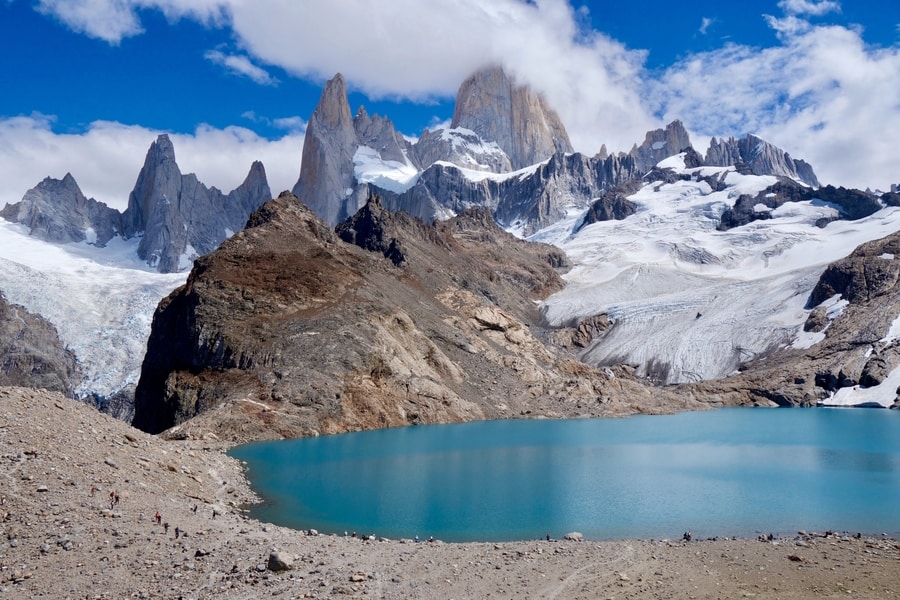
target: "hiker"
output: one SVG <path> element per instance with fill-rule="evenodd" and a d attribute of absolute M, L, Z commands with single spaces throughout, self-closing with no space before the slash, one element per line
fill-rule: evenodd
<path fill-rule="evenodd" d="M 169 528 L 169 523 L 167 522 L 163 525 L 166 536 L 167 535 Z"/>
<path fill-rule="evenodd" d="M 161 523 L 161 515 L 158 510 L 155 514 L 154 519 L 158 525 L 159 524 Z"/>
<path fill-rule="evenodd" d="M 96 493 L 97 489 L 95 485 L 92 485 L 90 491 L 90 496 L 93 497 L 94 497 L 95 493 Z"/>
<path fill-rule="evenodd" d="M 195 513 L 196 513 L 198 509 L 198 505 L 196 503 L 193 507 L 192 511 Z"/>
<path fill-rule="evenodd" d="M 174 531 L 175 537 L 175 539 L 178 539 L 180 534 L 180 530 L 179 527 L 176 526 Z"/>

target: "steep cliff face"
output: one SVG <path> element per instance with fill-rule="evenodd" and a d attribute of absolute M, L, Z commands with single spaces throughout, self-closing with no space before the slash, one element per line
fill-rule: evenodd
<path fill-rule="evenodd" d="M 0 213 L 0 217 L 10 221 L 22 224 L 29 228 L 30 235 L 47 241 L 59 243 L 85 242 L 102 247 L 123 229 L 119 212 L 92 198 L 86 198 L 72 175 L 68 172 L 61 181 L 47 177 L 36 186 L 27 191 L 20 202 L 6 205 Z"/>
<path fill-rule="evenodd" d="M 61 343 L 54 326 L 40 316 L 30 313 L 22 306 L 8 303 L 5 297 L 0 293 L 0 386 L 18 386 L 42 388 L 72 396 L 79 376 L 74 355 Z"/>
<path fill-rule="evenodd" d="M 559 117 L 542 96 L 527 86 L 515 84 L 502 67 L 492 67 L 478 71 L 461 84 L 457 96 L 451 128 L 463 128 L 473 131 L 484 140 L 496 142 L 509 157 L 513 169 L 519 169 L 545 160 L 555 153 L 569 153 L 573 151 L 568 135 Z"/>
<path fill-rule="evenodd" d="M 355 186 L 353 157 L 360 144 L 354 126 L 347 97 L 346 82 L 340 72 L 326 83 L 319 102 L 308 123 L 304 141 L 299 178 L 292 191 L 329 225 L 334 225 L 356 212 L 360 206 L 352 192 Z M 371 129 L 363 126 L 363 130 Z"/>
<path fill-rule="evenodd" d="M 291 195 L 266 203 L 250 220 L 249 227 L 197 262 L 186 285 L 164 300 L 156 313 L 136 397 L 135 426 L 154 433 L 176 425 L 170 435 L 189 435 L 195 428 L 234 438 L 308 435 L 416 423 L 447 422 L 517 415 L 533 410 L 554 417 L 582 410 L 585 414 L 619 414 L 632 411 L 624 400 L 599 403 L 598 396 L 627 388 L 630 403 L 650 396 L 620 370 L 598 371 L 562 358 L 540 342 L 531 326 L 539 321 L 534 300 L 560 288 L 561 282 L 554 268 L 565 265 L 564 255 L 550 246 L 527 244 L 498 229 L 488 211 L 470 212 L 433 227 L 372 203 L 340 228 L 347 244 Z"/>
<path fill-rule="evenodd" d="M 197 256 L 210 252 L 229 236 L 242 228 L 251 212 L 271 197 L 263 164 L 254 162 L 244 182 L 227 196 L 215 188 L 208 188 L 193 174 L 182 175 L 175 159 L 174 146 L 167 135 L 160 135 L 149 149 L 133 190 L 129 196 L 128 207 L 122 217 L 124 236 L 128 238 L 141 236 L 137 256 L 163 273 L 186 270 Z"/>
<path fill-rule="evenodd" d="M 813 187 L 819 187 L 818 180 L 811 166 L 803 160 L 794 159 L 781 149 L 751 134 L 741 139 L 730 138 L 726 140 L 719 140 L 712 138 L 705 159 L 705 164 L 711 166 L 729 166 L 741 163 L 748 165 L 751 172 L 757 175 L 774 175 L 787 177 L 801 181 Z"/>
<path fill-rule="evenodd" d="M 629 154 L 634 158 L 636 167 L 642 174 L 647 172 L 663 159 L 677 154 L 692 146 L 687 132 L 680 120 L 674 120 L 663 129 L 659 129 L 647 132 L 645 139 L 640 146 L 635 145 Z"/>

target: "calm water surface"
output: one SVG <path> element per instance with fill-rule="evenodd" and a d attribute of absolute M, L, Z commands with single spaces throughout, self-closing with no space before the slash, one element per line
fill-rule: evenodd
<path fill-rule="evenodd" d="M 495 421 L 454 425 L 424 426 L 253 444 L 234 449 L 231 454 L 247 463 L 247 474 L 255 490 L 267 501 L 250 509 L 255 518 L 295 528 L 413 538 L 430 536 L 449 541 L 495 541 L 536 538 L 578 530 L 591 539 L 680 537 L 686 529 L 701 537 L 832 530 L 899 535 L 900 526 L 900 412 L 872 409 L 749 409 L 745 408 L 620 419 Z"/>

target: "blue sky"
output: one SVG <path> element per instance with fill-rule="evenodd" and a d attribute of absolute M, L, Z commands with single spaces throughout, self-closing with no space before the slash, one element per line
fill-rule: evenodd
<path fill-rule="evenodd" d="M 350 105 L 389 116 L 401 132 L 414 136 L 451 118 L 455 91 L 464 77 L 487 62 L 501 62 L 520 79 L 543 91 L 562 116 L 577 150 L 593 154 L 604 143 L 612 150 L 628 150 L 648 130 L 680 117 L 702 152 L 709 137 L 756 133 L 811 162 L 825 183 L 885 188 L 900 181 L 900 165 L 894 145 L 900 125 L 900 1 L 775 0 L 728 2 L 509 0 L 306 0 L 298 2 L 215 0 L 0 0 L 0 71 L 4 82 L 0 110 L 0 202 L 15 202 L 44 176 L 61 177 L 70 170 L 88 195 L 122 208 L 147 148 L 159 132 L 172 133 L 181 170 L 196 172 L 204 182 L 229 190 L 238 184 L 254 159 L 264 160 L 274 193 L 292 186 L 298 175 L 303 132 L 325 79 L 341 70 L 351 87 Z"/>

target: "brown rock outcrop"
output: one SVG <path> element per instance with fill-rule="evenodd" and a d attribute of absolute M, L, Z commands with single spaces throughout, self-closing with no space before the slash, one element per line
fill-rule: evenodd
<path fill-rule="evenodd" d="M 79 375 L 74 355 L 60 341 L 55 327 L 41 316 L 30 313 L 22 306 L 8 303 L 5 297 L 0 293 L 0 386 L 26 386 L 56 391 L 72 396 Z"/>
<path fill-rule="evenodd" d="M 387 211 L 374 201 L 339 229 L 354 243 L 345 242 L 290 194 L 262 206 L 245 229 L 196 264 L 186 284 L 163 301 L 156 314 L 136 395 L 135 426 L 154 433 L 170 428 L 169 436 L 196 435 L 199 430 L 235 439 L 309 435 L 419 423 L 451 422 L 525 415 L 563 416 L 610 415 L 703 406 L 693 400 L 681 401 L 653 394 L 621 369 L 593 369 L 560 355 L 543 343 L 535 301 L 562 286 L 555 267 L 565 267 L 566 259 L 556 248 L 523 242 L 500 230 L 486 210 L 474 210 L 434 226 Z M 383 251 L 399 239 L 403 260 L 395 261 Z"/>

